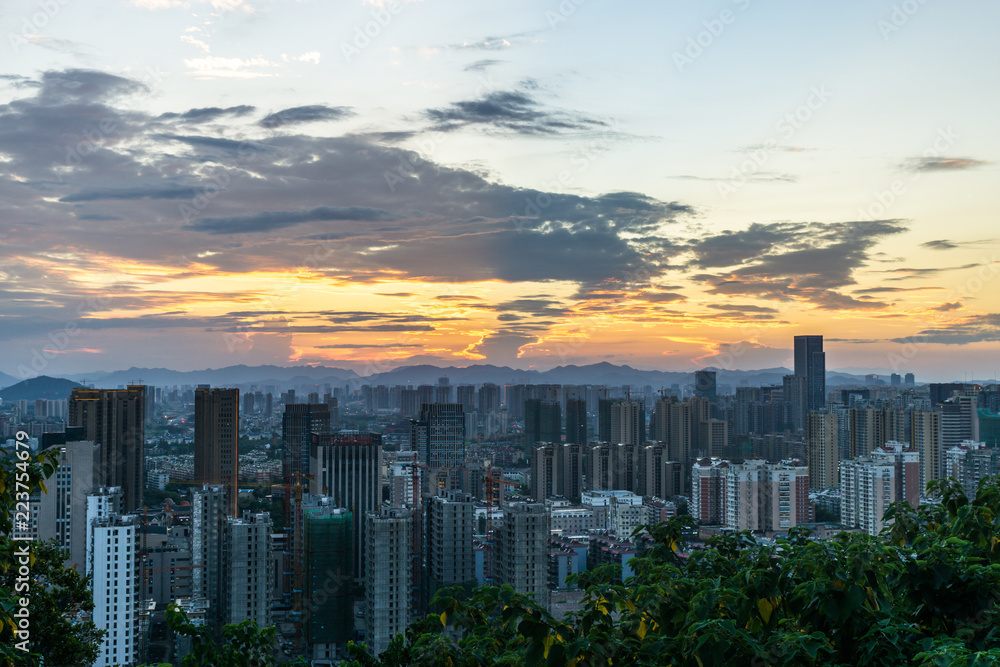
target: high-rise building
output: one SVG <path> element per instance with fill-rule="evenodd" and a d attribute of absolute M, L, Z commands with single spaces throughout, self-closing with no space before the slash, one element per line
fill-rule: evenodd
<path fill-rule="evenodd" d="M 410 596 L 412 584 L 412 566 L 413 512 L 408 508 L 392 508 L 383 505 L 379 510 L 366 513 L 367 552 L 369 560 L 365 582 L 366 622 L 366 641 L 374 656 L 382 653 L 395 635 L 405 632 L 410 622 Z"/>
<path fill-rule="evenodd" d="M 533 595 L 536 602 L 545 609 L 549 607 L 549 561 L 550 521 L 548 511 L 543 503 L 513 503 L 505 509 L 503 524 L 496 530 L 494 561 L 498 583 L 511 585 L 517 593 Z"/>
<path fill-rule="evenodd" d="M 837 415 L 829 412 L 812 412 L 807 416 L 806 445 L 809 469 L 809 486 L 813 489 L 825 489 L 838 486 L 839 457 L 838 432 L 838 422 Z"/>
<path fill-rule="evenodd" d="M 798 461 L 787 461 L 770 465 L 761 460 L 747 460 L 742 464 L 729 466 L 723 469 L 725 510 L 724 525 L 734 530 L 769 531 L 783 531 L 812 520 L 809 501 L 809 472 L 807 466 Z"/>
<path fill-rule="evenodd" d="M 137 512 L 142 506 L 145 465 L 145 399 L 146 387 L 142 385 L 129 385 L 127 389 L 118 390 L 74 388 L 69 399 L 68 412 L 68 426 L 84 428 L 82 439 L 91 441 L 98 445 L 98 481 L 101 486 L 122 488 L 124 495 L 124 512 Z"/>
<path fill-rule="evenodd" d="M 634 492 L 638 489 L 639 450 L 641 445 L 629 443 L 616 443 L 614 447 L 614 482 L 616 490 L 625 490 Z"/>
<path fill-rule="evenodd" d="M 989 447 L 983 443 L 968 441 L 946 451 L 944 476 L 956 478 L 962 485 L 968 498 L 975 498 L 979 484 L 983 479 L 1000 473 L 1000 449 Z"/>
<path fill-rule="evenodd" d="M 528 451 L 537 442 L 559 443 L 562 439 L 561 409 L 559 404 L 555 402 L 547 402 L 540 399 L 526 399 L 524 407 L 524 421 L 523 444 Z"/>
<path fill-rule="evenodd" d="M 92 578 L 93 603 L 92 620 L 98 629 L 104 632 L 95 667 L 107 667 L 137 664 L 141 629 L 139 614 L 139 533 L 140 525 L 137 516 L 120 514 L 118 510 L 124 503 L 123 489 L 102 487 L 88 498 L 86 521 L 87 537 L 86 574 Z"/>
<path fill-rule="evenodd" d="M 456 402 L 462 405 L 465 413 L 476 412 L 476 394 L 474 385 L 459 385 L 456 389 Z"/>
<path fill-rule="evenodd" d="M 587 479 L 587 488 L 591 490 L 615 490 L 615 447 L 609 442 L 592 442 L 587 445 L 586 461 Z"/>
<path fill-rule="evenodd" d="M 601 442 L 612 442 L 612 406 L 621 401 L 623 399 L 603 397 L 598 400 L 598 436 L 597 440 Z"/>
<path fill-rule="evenodd" d="M 921 490 L 926 489 L 926 484 L 933 480 L 942 478 L 944 462 L 940 412 L 916 409 L 909 413 L 910 421 L 910 440 L 912 448 L 919 453 L 921 470 L 920 482 Z"/>
<path fill-rule="evenodd" d="M 941 429 L 942 447 L 946 451 L 968 440 L 979 441 L 978 427 L 977 398 L 976 392 L 968 391 L 963 391 L 944 401 L 939 408 L 941 415 Z"/>
<path fill-rule="evenodd" d="M 501 387 L 492 383 L 485 383 L 478 389 L 478 399 L 477 404 L 478 412 L 485 414 L 499 411 L 501 403 Z"/>
<path fill-rule="evenodd" d="M 609 441 L 616 444 L 623 443 L 639 446 L 644 443 L 646 434 L 644 405 L 642 401 L 626 400 L 614 403 L 610 406 L 611 436 Z"/>
<path fill-rule="evenodd" d="M 253 620 L 262 628 L 270 626 L 270 597 L 273 574 L 272 570 L 271 547 L 272 522 L 268 513 L 255 513 L 245 512 L 241 518 L 227 517 L 224 524 L 222 553 L 223 557 L 221 599 L 221 624 L 239 624 L 246 620 Z"/>
<path fill-rule="evenodd" d="M 549 497 L 559 495 L 559 457 L 561 445 L 555 443 L 536 441 L 530 449 L 531 481 L 531 497 L 538 502 L 543 502 Z"/>
<path fill-rule="evenodd" d="M 558 467 L 558 493 L 573 503 L 579 503 L 581 498 L 583 483 L 583 458 L 584 444 L 567 442 L 562 444 L 559 448 Z"/>
<path fill-rule="evenodd" d="M 808 390 L 806 377 L 797 375 L 785 375 L 783 379 L 783 390 L 784 400 L 788 408 L 788 422 L 793 431 L 800 432 L 806 428 L 806 416 L 809 412 L 807 408 Z M 821 408 L 813 408 L 817 410 Z"/>
<path fill-rule="evenodd" d="M 293 404 L 286 405 L 282 420 L 282 430 L 285 460 L 285 474 L 288 482 L 295 482 L 297 472 L 303 476 L 310 472 L 310 460 L 311 434 L 331 434 L 331 416 L 329 406 L 325 404 Z"/>
<path fill-rule="evenodd" d="M 666 469 L 664 464 L 667 460 L 667 448 L 665 443 L 659 442 L 651 442 L 643 446 L 638 453 L 639 464 L 637 493 L 642 496 L 651 496 L 661 498 L 666 498 L 666 485 L 667 480 L 665 476 Z"/>
<path fill-rule="evenodd" d="M 333 660 L 354 636 L 354 545 L 353 527 L 356 523 L 350 511 L 327 503 L 304 508 L 303 535 L 303 560 L 302 569 L 304 580 L 301 614 L 306 639 L 314 660 Z"/>
<path fill-rule="evenodd" d="M 888 408 L 863 407 L 850 408 L 849 416 L 850 442 L 850 453 L 852 458 L 868 455 L 874 450 L 883 446 L 889 439 L 889 412 Z"/>
<path fill-rule="evenodd" d="M 236 516 L 238 467 L 239 399 L 239 389 L 213 389 L 203 386 L 195 390 L 194 478 L 196 483 L 225 486 L 227 495 L 226 511 L 229 516 Z"/>
<path fill-rule="evenodd" d="M 54 475 L 54 483 L 50 481 L 47 493 L 41 493 L 37 501 L 32 504 L 32 509 L 37 509 L 37 532 L 34 539 L 46 540 L 56 539 L 60 546 L 67 551 L 66 565 L 76 567 L 79 571 L 85 569 L 87 548 L 87 496 L 97 488 L 98 472 L 96 468 L 99 446 L 89 441 L 69 441 L 62 445 L 58 445 L 58 466 Z M 69 429 L 80 434 L 80 429 Z"/>
<path fill-rule="evenodd" d="M 920 486 L 920 469 L 919 454 L 898 443 L 887 443 L 886 448 L 877 448 L 868 455 L 840 462 L 841 523 L 845 526 L 859 528 L 875 536 L 884 528 L 884 513 L 890 504 L 899 500 L 906 500 L 915 508 L 919 502 Z"/>
<path fill-rule="evenodd" d="M 375 510 L 381 505 L 381 470 L 382 440 L 380 434 L 354 431 L 341 431 L 334 434 L 314 434 L 310 464 L 312 494 L 328 496 L 336 506 L 349 509 L 354 518 L 353 533 L 354 545 L 353 558 L 356 580 L 360 581 L 364 578 L 366 564 L 365 553 L 364 514 Z"/>
<path fill-rule="evenodd" d="M 228 497 L 226 487 L 219 485 L 204 485 L 192 493 L 191 527 L 192 597 L 202 598 L 208 601 L 210 618 L 214 620 L 221 619 L 224 577 L 223 546 L 225 518 L 228 507 Z"/>
<path fill-rule="evenodd" d="M 464 466 L 465 452 L 465 420 L 461 404 L 453 403 L 424 403 L 421 408 L 419 419 L 410 421 L 410 449 L 420 453 L 422 463 L 431 468 L 455 468 Z"/>
<path fill-rule="evenodd" d="M 449 491 L 441 495 L 430 498 L 427 505 L 426 534 L 427 601 L 431 601 L 439 588 L 451 586 L 463 586 L 470 592 L 476 585 L 475 555 L 473 547 L 474 511 L 473 496 L 457 491 Z"/>
<path fill-rule="evenodd" d="M 823 350 L 823 335 L 801 335 L 794 337 L 794 375 L 806 378 L 806 393 L 805 408 L 806 412 L 819 410 L 823 408 L 826 402 L 825 389 L 825 354 Z"/>
<path fill-rule="evenodd" d="M 582 398 L 569 398 L 566 402 L 565 440 L 569 443 L 575 443 L 583 445 L 587 443 L 587 412 L 586 399 Z"/>
<path fill-rule="evenodd" d="M 697 370 L 694 375 L 694 396 L 700 398 L 708 398 L 711 404 L 715 405 L 717 401 L 716 371 L 708 370 Z"/>

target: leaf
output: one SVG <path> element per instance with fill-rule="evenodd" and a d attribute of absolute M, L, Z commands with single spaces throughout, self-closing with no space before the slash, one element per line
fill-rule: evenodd
<path fill-rule="evenodd" d="M 442 624 L 443 627 L 446 627 L 447 612 L 443 611 L 440 616 L 440 620 Z"/>
<path fill-rule="evenodd" d="M 765 624 L 769 623 L 773 609 L 771 602 L 764 598 L 759 599 L 757 604 L 759 612 L 765 623 Z"/>
<path fill-rule="evenodd" d="M 556 638 L 551 634 L 546 636 L 543 642 L 544 649 L 543 654 L 543 658 L 548 658 L 549 653 L 550 649 Z"/>
<path fill-rule="evenodd" d="M 646 623 L 644 618 L 640 623 L 640 624 L 637 630 L 637 635 L 640 639 L 644 639 L 647 632 L 647 628 Z"/>

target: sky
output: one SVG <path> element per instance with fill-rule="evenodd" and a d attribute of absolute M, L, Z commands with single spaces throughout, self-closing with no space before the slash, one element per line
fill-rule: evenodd
<path fill-rule="evenodd" d="M 996 377 L 1000 361 L 1000 285 L 997 162 L 1000 158 L 998 4 L 987 0 L 828 2 L 793 0 L 634 1 L 112 0 L 4 0 L 0 10 L 0 372 L 21 377 L 153 366 L 187 370 L 243 364 L 325 364 L 369 374 L 416 362 L 462 366 L 483 363 L 538 369 L 603 362 L 664 370 L 790 367 L 793 335 L 824 334 L 828 368 L 915 372 L 919 381 Z"/>

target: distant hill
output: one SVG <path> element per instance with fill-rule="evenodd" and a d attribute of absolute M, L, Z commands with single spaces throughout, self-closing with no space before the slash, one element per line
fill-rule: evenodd
<path fill-rule="evenodd" d="M 236 365 L 222 368 L 190 371 L 178 371 L 162 368 L 133 368 L 109 373 L 103 372 L 69 375 L 72 379 L 103 388 L 114 388 L 132 383 L 161 386 L 209 384 L 213 386 L 246 386 L 250 385 L 320 383 L 342 384 L 358 377 L 354 371 L 324 366 L 292 366 L 286 367 L 270 365 L 259 366 Z"/>
<path fill-rule="evenodd" d="M 351 370 L 324 366 L 251 366 L 241 365 L 192 371 L 178 371 L 162 368 L 132 368 L 122 371 L 69 375 L 69 379 L 86 383 L 95 387 L 114 388 L 132 383 L 139 383 L 156 386 L 172 386 L 206 384 L 239 388 L 245 391 L 254 386 L 276 385 L 283 388 L 328 384 L 335 386 L 383 385 L 435 385 L 440 377 L 447 377 L 451 385 L 492 383 L 499 384 L 538 384 L 595 385 L 667 388 L 674 384 L 683 387 L 692 383 L 694 370 L 684 371 L 643 370 L 624 365 L 602 362 L 597 364 L 560 366 L 546 371 L 518 369 L 487 364 L 471 365 L 467 367 L 423 365 L 402 366 L 383 372 L 363 377 Z M 728 370 L 708 367 L 717 372 L 718 385 L 743 386 L 781 385 L 783 376 L 793 372 L 783 367 L 753 370 Z M 864 385 L 864 376 L 828 370 L 826 383 L 830 386 Z"/>
<path fill-rule="evenodd" d="M 12 376 L 0 372 L 0 389 L 16 384 L 19 380 Z"/>
<path fill-rule="evenodd" d="M 5 402 L 15 402 L 21 400 L 30 400 L 43 399 L 56 400 L 69 398 L 72 388 L 83 386 L 78 383 L 64 378 L 55 378 L 47 376 L 39 376 L 39 377 L 27 379 L 0 390 L 0 398 Z"/>

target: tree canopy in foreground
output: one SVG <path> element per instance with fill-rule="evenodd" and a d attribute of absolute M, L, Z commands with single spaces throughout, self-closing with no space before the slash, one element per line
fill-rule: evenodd
<path fill-rule="evenodd" d="M 719 665 L 859 665 L 983 666 L 1000 664 L 998 609 L 1000 594 L 1000 478 L 990 478 L 971 500 L 954 480 L 934 481 L 929 488 L 941 502 L 914 509 L 902 502 L 892 505 L 886 516 L 895 522 L 879 537 L 847 532 L 828 540 L 813 540 L 805 529 L 793 529 L 787 538 L 763 545 L 747 532 L 711 539 L 709 548 L 683 557 L 677 552 L 685 530 L 694 527 L 690 516 L 648 528 L 652 540 L 643 554 L 630 562 L 636 574 L 623 585 L 616 567 L 602 567 L 578 577 L 585 592 L 582 608 L 560 620 L 508 586 L 480 588 L 463 600 L 458 589 L 441 590 L 436 600 L 445 613 L 426 617 L 392 642 L 378 658 L 367 656 L 361 646 L 352 646 L 355 666 L 449 665 L 453 667 L 481 665 L 665 665 L 708 667 Z"/>

